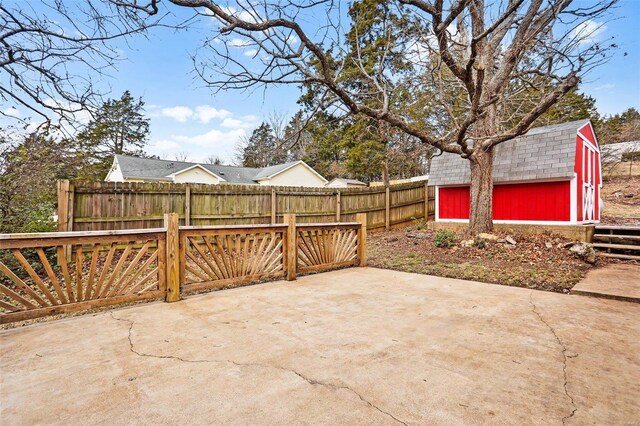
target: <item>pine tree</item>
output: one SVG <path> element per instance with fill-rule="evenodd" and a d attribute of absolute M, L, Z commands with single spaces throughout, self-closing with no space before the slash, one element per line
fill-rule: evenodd
<path fill-rule="evenodd" d="M 149 118 L 144 116 L 144 103 L 141 98 L 136 100 L 131 95 L 129 91 L 125 91 L 120 99 L 109 99 L 95 112 L 94 117 L 82 131 L 78 133 L 77 138 L 81 151 L 85 154 L 87 161 L 94 166 L 85 170 L 85 178 L 103 179 L 111 165 L 113 154 L 123 154 L 145 156 L 144 149 L 148 141 L 149 131 Z"/>

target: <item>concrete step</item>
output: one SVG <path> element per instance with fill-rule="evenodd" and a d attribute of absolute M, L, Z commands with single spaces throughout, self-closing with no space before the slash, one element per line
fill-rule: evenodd
<path fill-rule="evenodd" d="M 610 264 L 603 267 L 591 271 L 587 273 L 586 277 L 572 288 L 571 293 L 586 296 L 605 298 L 640 303 L 640 282 L 637 278 L 640 274 L 640 266 L 631 264 Z"/>
<path fill-rule="evenodd" d="M 605 257 L 622 259 L 627 260 L 636 260 L 640 261 L 640 256 L 624 254 L 612 253 L 600 252 L 596 252 L 597 257 L 598 256 Z"/>

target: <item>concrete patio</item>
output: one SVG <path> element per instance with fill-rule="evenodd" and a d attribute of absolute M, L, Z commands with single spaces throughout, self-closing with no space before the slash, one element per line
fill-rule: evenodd
<path fill-rule="evenodd" d="M 296 282 L 277 282 L 211 293 L 171 304 L 155 303 L 0 332 L 0 424 L 26 424 L 436 424 L 635 424 L 640 417 L 640 304 L 544 292 L 369 268 L 353 268 L 299 278 Z"/>

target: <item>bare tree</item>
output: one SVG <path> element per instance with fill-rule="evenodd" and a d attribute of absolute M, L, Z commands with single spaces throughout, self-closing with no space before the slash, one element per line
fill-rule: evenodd
<path fill-rule="evenodd" d="M 184 162 L 189 162 L 190 160 L 190 153 L 185 151 L 181 151 L 173 154 L 173 158 L 175 161 Z"/>
<path fill-rule="evenodd" d="M 159 14 L 150 20 L 147 14 L 136 9 L 119 7 L 113 2 L 101 0 L 89 0 L 81 2 L 66 2 L 59 0 L 0 2 L 0 100 L 10 108 L 0 110 L 1 115 L 15 119 L 25 125 L 36 122 L 49 124 L 53 121 L 73 124 L 78 118 L 79 113 L 90 110 L 102 102 L 101 95 L 109 89 L 105 85 L 97 84 L 97 80 L 108 75 L 119 59 L 119 54 L 112 45 L 112 41 L 136 34 L 142 34 L 151 27 L 159 25 Z"/>
<path fill-rule="evenodd" d="M 211 154 L 204 160 L 204 164 L 217 165 L 222 165 L 223 163 L 220 157 L 216 155 Z"/>
<path fill-rule="evenodd" d="M 405 37 L 390 37 L 378 47 L 386 52 L 403 53 L 413 62 L 416 88 L 428 88 L 426 94 L 438 113 L 417 117 L 409 112 L 410 105 L 393 103 L 394 78 L 380 78 L 378 73 L 369 73 L 366 65 L 344 48 L 341 3 L 328 0 L 305 2 L 296 1 L 220 2 L 209 0 L 150 0 L 146 6 L 140 6 L 136 0 L 120 0 L 118 4 L 145 11 L 153 16 L 163 7 L 175 6 L 194 9 L 218 21 L 221 33 L 213 38 L 222 38 L 226 43 L 207 42 L 204 47 L 216 57 L 195 61 L 196 71 L 209 86 L 216 89 L 249 89 L 274 84 L 316 85 L 328 95 L 328 101 L 352 114 L 361 114 L 386 123 L 440 150 L 457 154 L 470 161 L 471 173 L 471 203 L 470 230 L 476 233 L 492 229 L 493 152 L 497 145 L 525 133 L 537 119 L 566 93 L 575 88 L 585 74 L 608 59 L 613 44 L 604 45 L 596 40 L 602 23 L 598 22 L 614 4 L 616 0 L 597 0 L 577 2 L 570 0 L 399 0 L 386 3 L 412 22 L 413 31 L 404 31 Z M 364 78 L 371 82 L 365 95 L 345 82 L 343 71 L 349 62 L 354 62 Z M 444 90 L 458 100 L 453 104 L 440 96 Z M 249 55 L 237 54 L 237 45 L 251 50 Z M 518 102 L 526 95 L 527 103 Z M 321 18 L 323 23 L 311 25 Z M 388 22 L 392 31 L 395 22 Z M 378 102 L 368 102 L 374 96 Z"/>

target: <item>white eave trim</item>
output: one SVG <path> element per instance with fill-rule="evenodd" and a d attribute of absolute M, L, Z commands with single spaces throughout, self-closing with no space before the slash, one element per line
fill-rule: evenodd
<path fill-rule="evenodd" d="M 114 159 L 111 167 L 104 180 L 106 182 L 110 182 L 109 178 L 114 171 L 121 168 L 120 167 L 119 164 L 117 160 L 117 156 L 114 155 Z M 123 174 L 121 170 L 121 174 L 123 175 L 123 179 L 125 179 Z"/>
<path fill-rule="evenodd" d="M 577 132 L 578 136 L 585 142 L 589 144 L 592 147 L 599 153 L 600 152 L 599 145 L 596 138 L 595 131 L 590 121 L 589 121 L 579 128 Z M 581 131 L 584 127 L 588 127 L 587 126 L 591 128 L 591 133 L 593 134 L 595 143 L 590 140 L 584 135 L 583 135 Z"/>
<path fill-rule="evenodd" d="M 259 182 L 270 179 L 277 175 L 282 173 L 300 164 L 304 165 L 305 167 L 321 179 L 326 184 L 329 182 L 321 175 L 311 167 L 303 161 L 299 159 L 299 161 L 293 163 L 287 167 L 276 172 L 268 176 L 261 178 L 257 180 Z"/>
<path fill-rule="evenodd" d="M 214 177 L 223 182 L 227 181 L 213 172 L 205 168 L 201 165 L 200 164 L 196 164 L 194 165 L 178 171 L 169 175 L 167 175 L 167 178 L 175 179 L 176 176 L 180 174 L 184 173 L 195 168 L 198 168 L 204 171 Z"/>
<path fill-rule="evenodd" d="M 503 181 L 494 181 L 494 185 L 505 185 L 535 183 L 542 183 L 561 182 L 570 181 L 576 173 L 571 170 L 571 175 L 562 176 L 546 178 L 532 179 L 525 180 Z M 439 188 L 456 187 L 466 187 L 470 186 L 470 182 L 466 183 L 444 184 L 440 184 L 434 185 Z"/>

